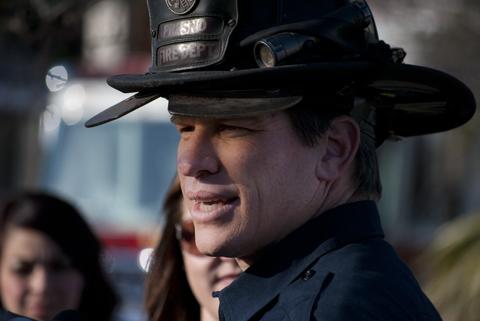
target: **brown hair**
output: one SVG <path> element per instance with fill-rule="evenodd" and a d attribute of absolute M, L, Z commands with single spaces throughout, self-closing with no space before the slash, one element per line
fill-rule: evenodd
<path fill-rule="evenodd" d="M 193 294 L 190 287 L 185 273 L 183 259 L 179 242 L 176 236 L 176 230 L 175 225 L 181 221 L 182 217 L 182 195 L 178 178 L 174 178 L 164 204 L 164 212 L 166 216 L 166 220 L 161 238 L 154 251 L 146 281 L 145 304 L 149 321 L 196 321 L 200 320 L 200 306 Z"/>
<path fill-rule="evenodd" d="M 341 115 L 348 114 L 352 104 L 351 98 L 342 99 L 334 97 L 322 99 L 321 103 L 330 108 L 322 108 L 318 107 L 318 102 L 314 102 L 313 97 L 307 97 L 304 102 L 286 110 L 288 116 L 295 131 L 302 142 L 307 146 L 313 147 L 317 144 L 318 140 L 325 132 L 328 128 L 332 120 Z M 368 124 L 362 121 L 361 127 L 361 141 L 355 159 L 353 178 L 357 185 L 357 194 L 367 195 L 376 199 L 380 197 L 382 188 L 381 184 L 376 151 L 376 144 L 374 130 L 373 128 L 367 128 Z"/>
<path fill-rule="evenodd" d="M 7 199 L 0 206 L 0 258 L 4 241 L 4 237 L 8 229 L 12 227 L 19 227 L 33 229 L 45 234 L 57 244 L 65 255 L 71 260 L 72 266 L 82 274 L 85 280 L 85 285 L 78 310 L 82 319 L 92 321 L 106 321 L 111 320 L 114 309 L 118 301 L 117 296 L 106 277 L 101 264 L 101 244 L 78 210 L 66 201 L 52 195 L 41 192 L 21 192 Z"/>

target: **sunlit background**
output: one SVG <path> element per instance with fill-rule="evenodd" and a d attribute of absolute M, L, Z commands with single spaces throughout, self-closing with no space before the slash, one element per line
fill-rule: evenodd
<path fill-rule="evenodd" d="M 160 209 L 166 189 L 174 174 L 177 135 L 169 123 L 165 100 L 159 99 L 115 122 L 91 129 L 84 128 L 83 124 L 89 117 L 128 96 L 109 87 L 104 81 L 109 75 L 125 73 L 144 73 L 150 65 L 148 17 L 144 1 L 126 0 L 87 1 L 83 0 L 3 0 L 0 5 L 0 196 L 17 189 L 29 187 L 41 187 L 57 193 L 75 203 L 87 216 L 107 247 L 105 264 L 124 298 L 118 319 L 133 321 L 143 320 L 142 303 L 144 269 L 148 264 L 148 247 L 155 245 L 162 222 Z M 480 203 L 480 122 L 478 114 L 468 125 L 450 132 L 386 143 L 379 150 L 384 191 L 381 203 L 382 218 L 388 237 L 420 276 L 423 272 L 417 267 L 420 253 L 442 235 L 438 230 L 453 220 L 478 215 Z M 406 62 L 433 67 L 453 74 L 468 84 L 479 100 L 480 94 L 480 2 L 472 0 L 371 0 L 370 4 L 374 13 L 381 38 L 394 46 L 402 47 L 408 52 Z"/>

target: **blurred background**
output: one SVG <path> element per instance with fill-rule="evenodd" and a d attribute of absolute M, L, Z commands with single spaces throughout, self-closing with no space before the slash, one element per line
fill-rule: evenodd
<path fill-rule="evenodd" d="M 2 0 L 0 7 L 0 196 L 17 189 L 28 187 L 41 187 L 59 194 L 74 203 L 85 213 L 106 246 L 105 263 L 123 298 L 123 304 L 118 314 L 120 320 L 142 320 L 143 270 L 140 262 L 145 258 L 144 249 L 155 244 L 162 222 L 160 210 L 166 188 L 173 177 L 177 136 L 166 112 L 166 101 L 160 99 L 115 122 L 91 129 L 83 128 L 84 121 L 101 110 L 128 96 L 107 86 L 105 80 L 109 75 L 125 73 L 144 73 L 150 65 L 150 38 L 146 5 L 142 0 Z M 478 113 L 466 126 L 444 133 L 386 143 L 378 150 L 385 193 L 380 204 L 384 226 L 389 239 L 430 289 L 439 289 L 443 283 L 440 274 L 432 281 L 433 269 L 425 269 L 425 253 L 434 253 L 434 247 L 443 249 L 466 233 L 464 229 L 472 226 L 480 211 L 480 117 Z M 436 68 L 457 76 L 473 90 L 478 101 L 480 97 L 480 2 L 472 0 L 370 0 L 381 39 L 407 51 L 406 62 Z M 444 231 L 448 225 L 461 220 L 471 220 L 450 234 Z M 480 271 L 473 269 L 477 276 L 472 293 L 480 297 Z M 441 297 L 435 304 L 443 305 Z M 450 262 L 459 261 L 456 255 Z"/>

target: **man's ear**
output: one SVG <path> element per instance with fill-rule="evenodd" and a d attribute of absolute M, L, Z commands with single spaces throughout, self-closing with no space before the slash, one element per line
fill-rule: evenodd
<path fill-rule="evenodd" d="M 340 116 L 333 119 L 330 125 L 324 134 L 323 139 L 323 151 L 317 164 L 316 173 L 317 178 L 324 181 L 333 181 L 339 177 L 348 170 L 356 155 L 360 142 L 360 129 L 357 123 L 353 118 L 346 116 Z"/>

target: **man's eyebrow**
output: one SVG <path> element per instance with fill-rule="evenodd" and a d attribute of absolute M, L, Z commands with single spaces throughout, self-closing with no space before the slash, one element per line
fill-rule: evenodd
<path fill-rule="evenodd" d="M 185 118 L 184 117 L 176 115 L 171 115 L 170 118 L 170 122 L 174 124 L 176 124 L 181 121 L 181 119 Z"/>
<path fill-rule="evenodd" d="M 191 124 L 191 122 L 197 119 L 202 119 L 202 123 L 217 124 L 222 124 L 234 126 L 243 126 L 255 128 L 259 128 L 265 126 L 269 119 L 268 114 L 266 115 L 255 116 L 245 117 L 237 117 L 201 118 L 179 115 L 171 115 L 170 118 L 171 123 L 176 126 L 180 126 L 183 124 Z"/>
<path fill-rule="evenodd" d="M 264 119 L 264 117 L 260 117 L 256 116 L 258 117 L 244 117 L 226 118 L 222 119 L 222 121 L 238 122 L 255 123 L 262 122 Z"/>
<path fill-rule="evenodd" d="M 229 118 L 221 119 L 220 121 L 234 124 L 238 123 L 246 125 L 255 126 L 266 124 L 264 123 L 268 121 L 268 116 L 266 115 L 262 115 L 260 116 L 243 117 L 237 118 Z"/>

